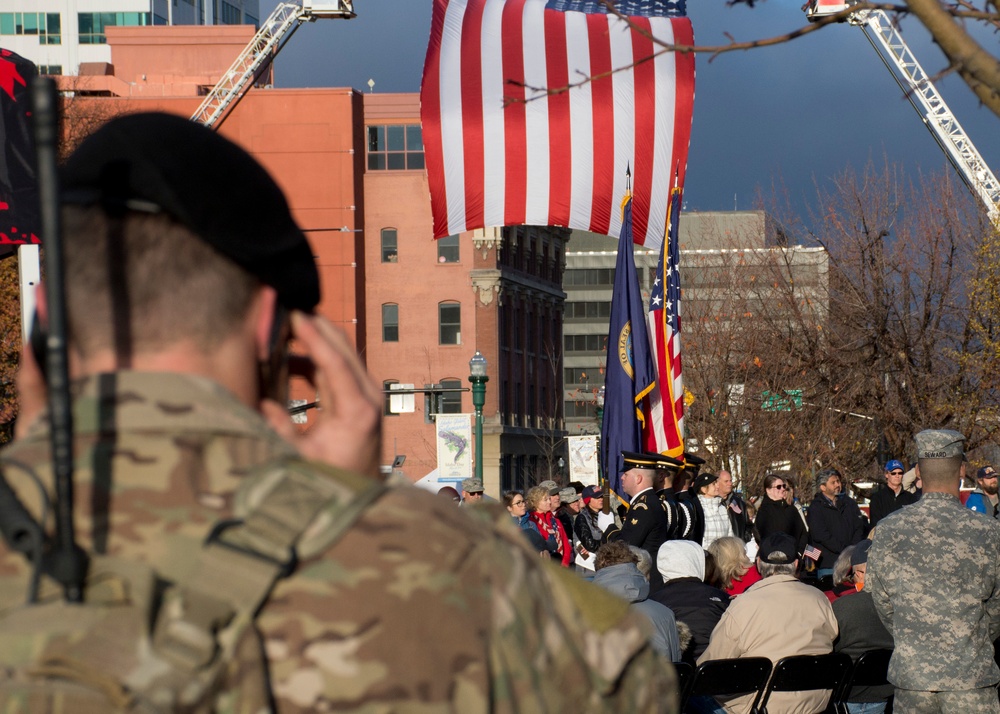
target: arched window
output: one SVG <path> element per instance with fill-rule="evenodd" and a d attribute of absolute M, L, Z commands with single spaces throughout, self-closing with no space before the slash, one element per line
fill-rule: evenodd
<path fill-rule="evenodd" d="M 387 303 L 382 305 L 382 338 L 383 342 L 399 342 L 399 309 L 398 304 L 392 303 Z"/>
<path fill-rule="evenodd" d="M 383 263 L 394 263 L 398 261 L 397 232 L 395 228 L 385 228 L 381 230 L 381 259 Z"/>

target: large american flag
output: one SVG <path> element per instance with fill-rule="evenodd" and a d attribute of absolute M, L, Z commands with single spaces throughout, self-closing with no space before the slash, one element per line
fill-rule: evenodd
<path fill-rule="evenodd" d="M 681 210 L 681 189 L 675 188 L 672 192 L 669 215 L 669 231 L 666 242 L 662 247 L 651 292 L 648 316 L 649 341 L 657 372 L 657 385 L 647 398 L 645 410 L 648 414 L 642 431 L 647 452 L 661 453 L 680 458 L 684 451 L 683 428 L 684 403 L 681 350 L 680 290 L 679 265 L 679 218 Z"/>
<path fill-rule="evenodd" d="M 638 28 L 638 32 L 596 0 L 434 0 L 431 34 L 421 88 L 421 114 L 435 238 L 483 227 L 524 224 L 562 226 L 619 236 L 621 221 L 618 198 L 625 193 L 626 166 L 633 167 L 634 242 L 656 248 L 664 234 L 670 186 L 683 184 L 690 134 L 694 87 L 694 55 L 664 52 L 651 59 L 658 47 L 643 31 L 669 43 L 693 44 L 693 33 L 681 0 L 620 0 L 618 6 Z M 552 93 L 527 87 L 557 90 L 587 77 L 597 78 L 570 90 Z"/>

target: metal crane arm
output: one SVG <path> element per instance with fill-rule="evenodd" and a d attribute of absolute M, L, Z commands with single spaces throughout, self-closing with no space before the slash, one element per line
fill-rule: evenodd
<path fill-rule="evenodd" d="M 278 4 L 242 52 L 209 93 L 190 119 L 211 128 L 218 126 L 246 93 L 260 74 L 270 63 L 279 50 L 301 23 L 323 17 L 350 19 L 354 17 L 353 0 L 334 0 L 330 2 L 321 2 L 310 0 L 290 0 Z"/>
<path fill-rule="evenodd" d="M 982 201 L 993 224 L 1000 225 L 1000 183 L 976 148 L 939 92 L 910 49 L 890 17 L 883 10 L 859 10 L 848 16 L 847 21 L 862 28 L 867 37 L 938 143 L 971 191 Z M 807 13 L 810 20 L 837 13 L 849 7 L 851 3 L 844 0 L 810 0 Z M 879 50 L 876 39 L 884 51 Z"/>

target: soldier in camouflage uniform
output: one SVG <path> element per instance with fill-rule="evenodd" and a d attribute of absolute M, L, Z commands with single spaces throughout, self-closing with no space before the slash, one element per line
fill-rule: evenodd
<path fill-rule="evenodd" d="M 58 589 L 43 575 L 36 605 L 24 605 L 32 575 L 22 556 L 0 544 L 0 623 L 7 628 L 0 657 L 0 710 L 55 711 L 50 689 L 72 680 L 76 696 L 99 690 L 124 711 L 167 661 L 190 667 L 192 687 L 219 651 L 234 655 L 198 700 L 190 691 L 152 711 L 231 712 L 451 712 L 676 711 L 676 679 L 671 666 L 651 650 L 648 626 L 629 613 L 626 603 L 539 559 L 498 509 L 455 509 L 450 502 L 413 488 L 376 485 L 380 396 L 343 335 L 311 313 L 319 299 L 318 273 L 305 237 L 294 223 L 279 188 L 249 155 L 214 132 L 180 118 L 153 114 L 114 119 L 84 143 L 66 165 L 67 232 L 67 269 L 75 384 L 76 515 L 79 543 L 93 555 L 86 595 L 121 604 L 101 626 L 111 643 L 124 627 L 114 613 L 149 592 L 117 588 L 93 576 L 107 560 L 152 566 L 163 602 L 147 647 L 76 646 L 72 639 L 42 644 L 60 656 L 32 670 L 41 647 L 31 638 L 45 626 L 31 614 L 58 600 Z M 17 440 L 0 455 L 3 477 L 34 518 L 51 527 L 52 473 L 43 381 L 27 352 L 19 381 L 23 400 Z M 282 539 L 281 530 L 298 533 L 286 576 L 269 592 L 248 638 L 229 641 L 233 622 L 205 614 L 240 589 L 254 563 L 268 573 L 267 544 Z M 280 403 L 263 399 L 281 378 L 282 360 L 268 359 L 285 348 L 291 333 L 313 362 L 312 380 L 324 409 L 308 434 L 296 433 Z M 226 535 L 212 526 L 235 524 L 242 535 L 254 525 L 256 540 L 217 545 Z M 11 679 L 28 672 L 30 696 Z M 183 626 L 161 632 L 162 621 Z M 180 599 L 167 597 L 183 583 Z"/>
<path fill-rule="evenodd" d="M 885 518 L 878 525 L 869 554 L 864 590 L 871 593 L 878 615 L 893 637 L 896 646 L 889 667 L 889 680 L 896 688 L 894 709 L 903 712 L 1000 712 L 996 688 L 1000 674 L 994 659 L 992 642 L 1000 633 L 1000 525 L 994 519 L 986 519 L 964 508 L 958 499 L 959 482 L 964 470 L 964 435 L 951 430 L 927 430 L 917 434 L 918 470 L 924 486 L 922 500 Z"/>

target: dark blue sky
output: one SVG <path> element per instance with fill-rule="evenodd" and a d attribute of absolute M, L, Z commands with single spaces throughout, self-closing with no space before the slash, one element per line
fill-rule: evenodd
<path fill-rule="evenodd" d="M 908 175 L 946 170 L 946 159 L 858 27 L 839 25 L 773 48 L 698 58 L 694 120 L 685 198 L 688 210 L 723 210 L 756 208 L 759 190 L 769 195 L 773 184 L 783 184 L 796 211 L 815 205 L 816 185 L 823 187 L 849 166 L 859 169 L 870 159 L 902 164 Z M 276 61 L 276 82 L 279 87 L 353 87 L 367 91 L 368 79 L 375 80 L 374 92 L 418 92 L 430 21 L 432 0 L 355 0 L 356 20 L 324 20 L 301 27 Z M 806 24 L 800 0 L 764 0 L 751 9 L 743 5 L 727 7 L 724 0 L 687 0 L 698 44 L 724 44 L 727 32 L 739 41 L 781 34 Z M 937 82 L 944 98 L 995 173 L 1000 172 L 999 119 L 983 107 L 957 76 L 948 76 Z M 902 32 L 927 73 L 935 76 L 946 63 L 916 19 L 903 20 Z M 270 13 L 275 0 L 261 0 L 261 14 Z M 995 39 L 986 34 L 984 41 L 995 45 Z"/>

